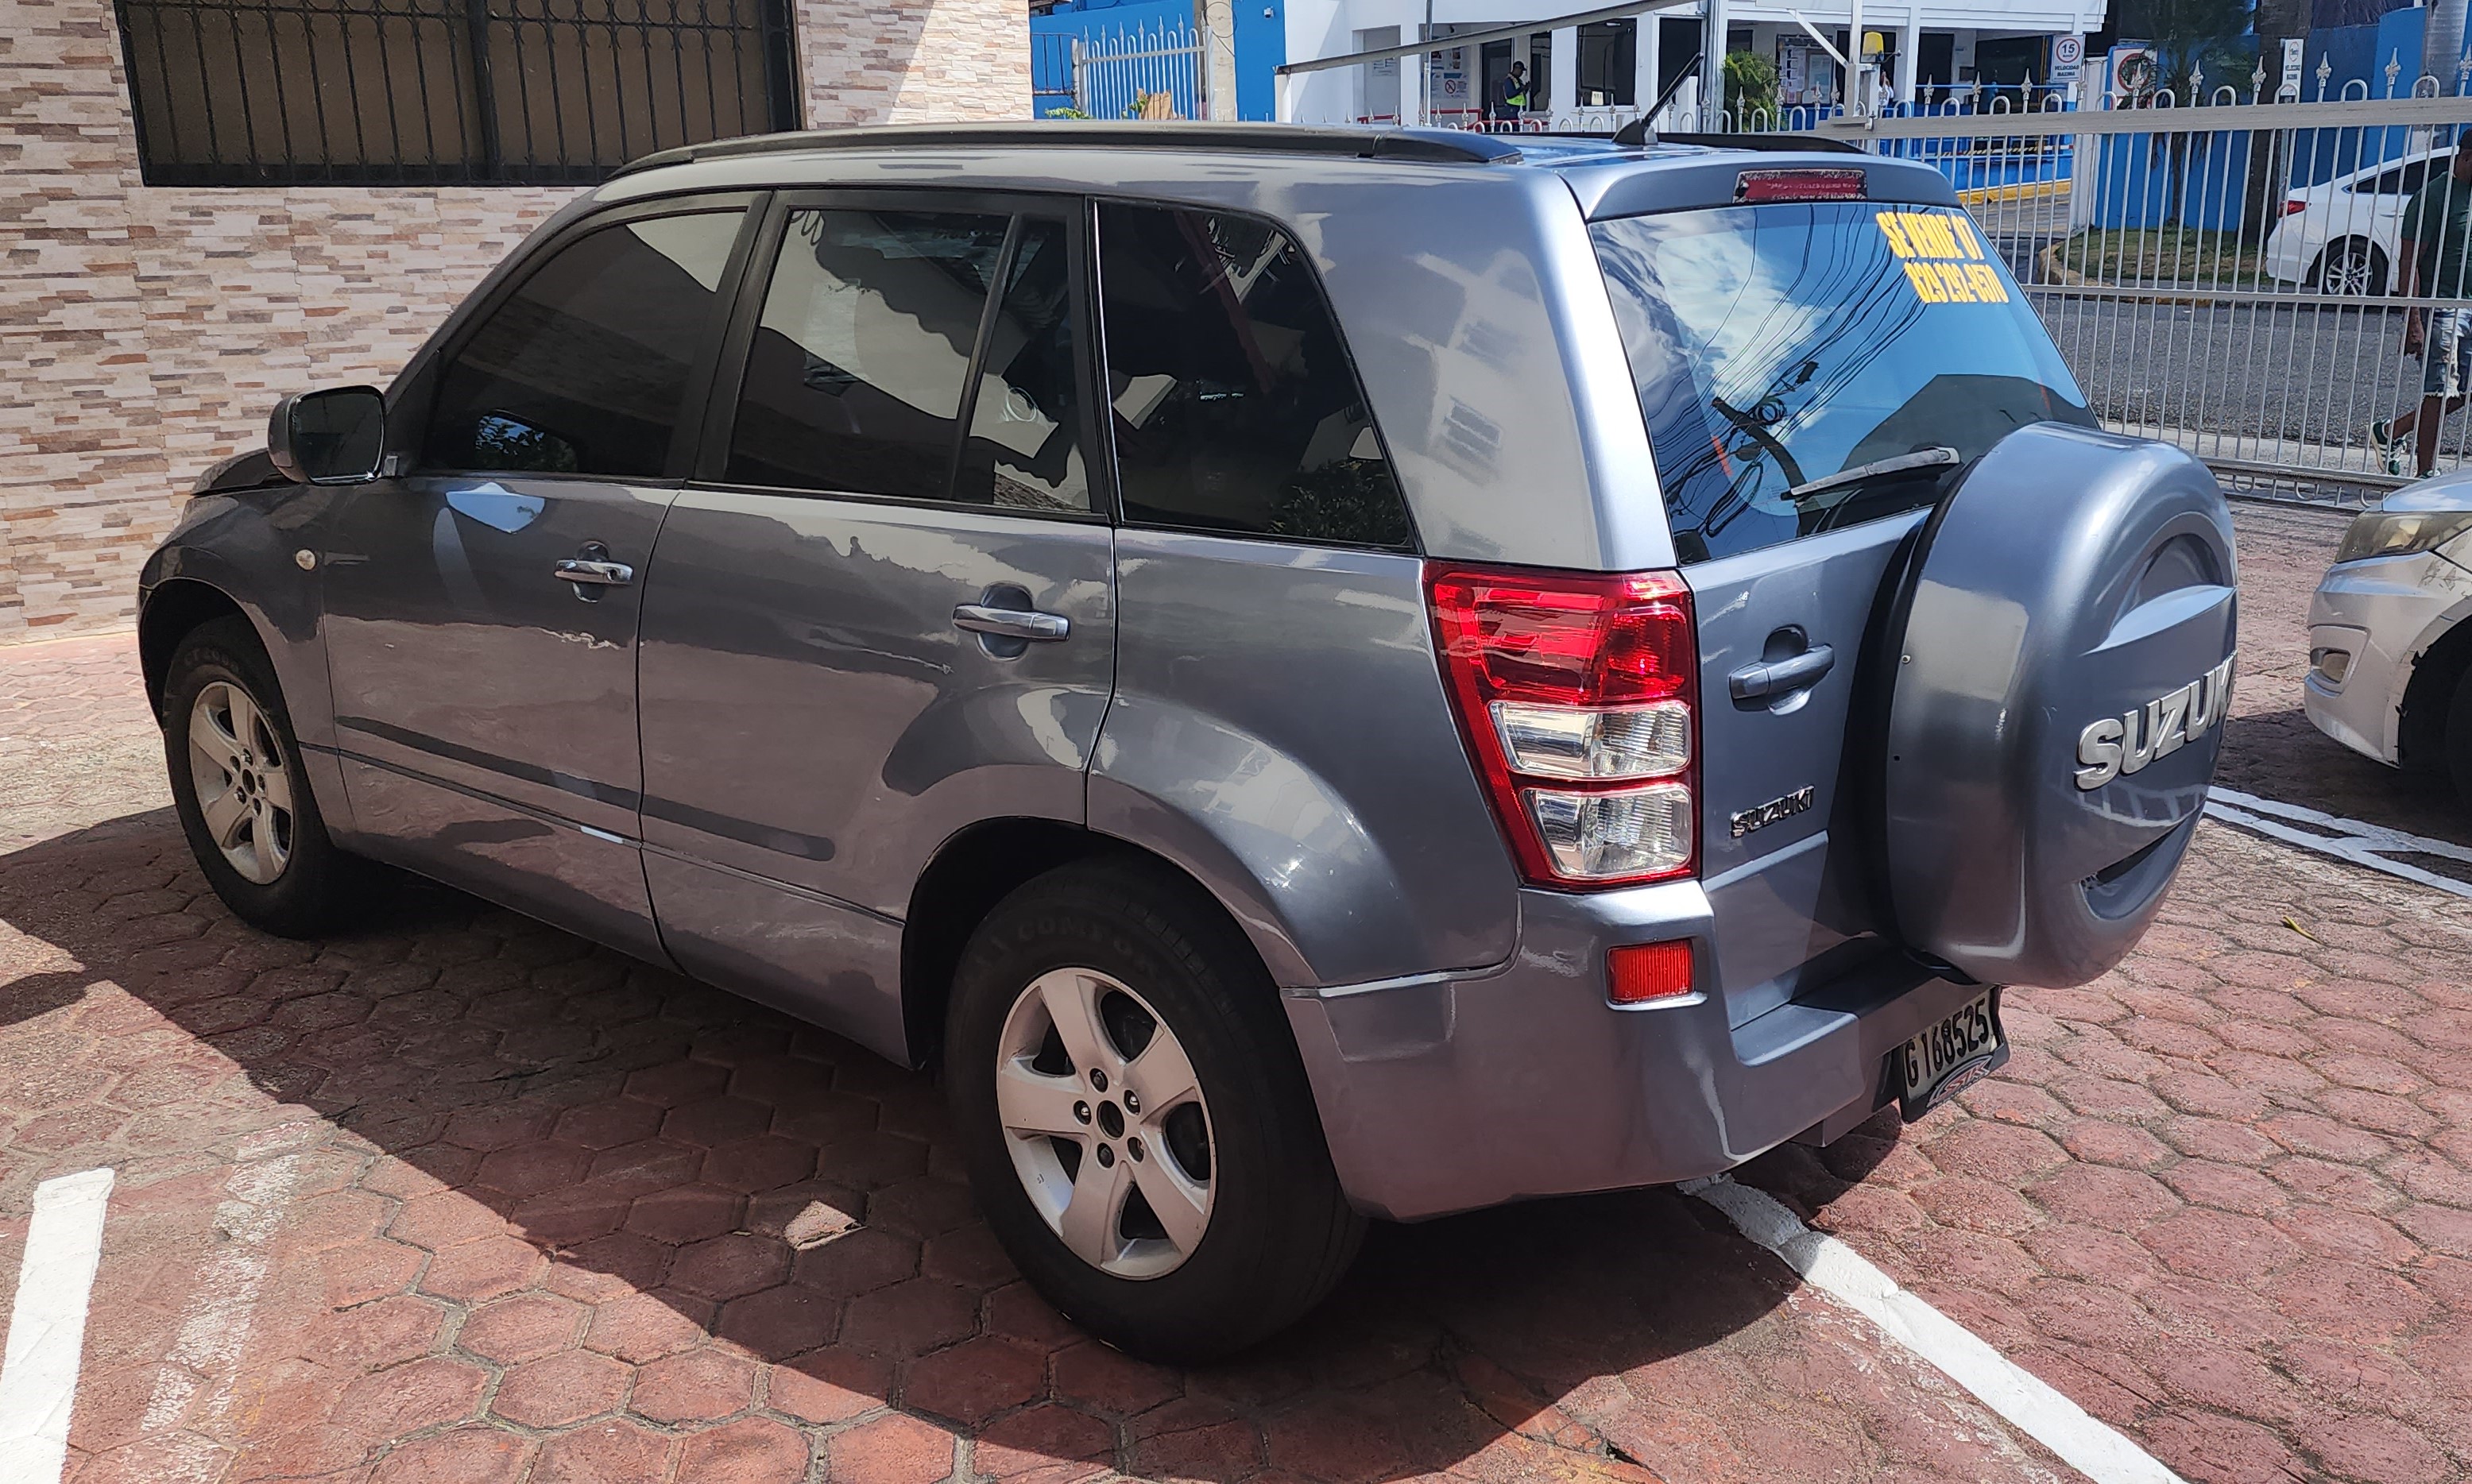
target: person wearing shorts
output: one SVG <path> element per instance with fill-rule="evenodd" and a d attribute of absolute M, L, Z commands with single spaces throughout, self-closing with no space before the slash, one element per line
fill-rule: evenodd
<path fill-rule="evenodd" d="M 2407 204 L 2400 224 L 2402 294 L 2439 301 L 2425 318 L 2417 305 L 2407 311 L 2403 349 L 2423 360 L 2422 395 L 2417 407 L 2369 424 L 2369 441 L 2389 474 L 2405 474 L 2407 438 L 2418 477 L 2432 474 L 2444 417 L 2462 407 L 2472 384 L 2472 146 L 2453 150 L 2448 170 L 2430 169 L 2427 181 Z"/>

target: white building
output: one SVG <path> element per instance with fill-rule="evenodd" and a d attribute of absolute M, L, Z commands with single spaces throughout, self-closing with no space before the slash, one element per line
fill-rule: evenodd
<path fill-rule="evenodd" d="M 1718 59 L 1688 77 L 1690 60 L 1710 47 L 1712 11 L 1728 51 L 1756 53 L 1777 64 L 1779 104 L 1790 127 L 1795 111 L 1842 103 L 1848 85 L 1836 58 L 1848 54 L 1849 0 L 1817 0 L 1801 7 L 1735 0 L 1700 0 L 1639 16 L 1555 30 L 1550 23 L 1586 7 L 1586 0 L 1286 0 L 1286 54 L 1291 63 L 1435 39 L 1430 53 L 1306 74 L 1291 80 L 1292 117 L 1302 122 L 1416 120 L 1443 123 L 1473 121 L 1500 99 L 1511 61 L 1525 61 L 1532 90 L 1527 113 L 1575 128 L 1628 119 L 1670 93 L 1664 126 L 1717 128 L 1699 117 L 1702 83 Z M 2066 46 L 2055 58 L 2054 38 L 2096 32 L 2104 25 L 2106 0 L 1976 0 L 1961 9 L 1862 0 L 1860 25 L 1871 36 L 1873 90 L 1878 103 L 1986 101 L 1997 88 L 2015 103 L 2029 86 L 2037 102 L 2069 83 Z M 1450 39 L 1530 23 L 1533 31 L 1454 46 Z"/>

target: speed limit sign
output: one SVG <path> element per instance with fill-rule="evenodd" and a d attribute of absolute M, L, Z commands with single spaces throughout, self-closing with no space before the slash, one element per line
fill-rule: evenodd
<path fill-rule="evenodd" d="M 2051 55 L 2047 81 L 2056 85 L 2073 84 L 2080 78 L 2083 50 L 2082 36 L 2075 35 L 2059 35 L 2051 40 Z"/>

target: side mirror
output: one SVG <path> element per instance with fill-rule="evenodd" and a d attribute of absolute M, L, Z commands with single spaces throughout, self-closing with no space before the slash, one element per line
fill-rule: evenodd
<path fill-rule="evenodd" d="M 357 386 L 293 394 L 277 404 L 270 420 L 268 454 L 277 472 L 293 482 L 322 485 L 360 483 L 375 478 L 385 452 L 385 412 L 383 396 L 374 387 Z"/>

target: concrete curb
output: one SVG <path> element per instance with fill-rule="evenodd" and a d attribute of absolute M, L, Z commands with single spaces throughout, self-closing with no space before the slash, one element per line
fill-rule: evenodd
<path fill-rule="evenodd" d="M 2103 288 L 2121 291 L 2119 302 L 2208 307 L 2216 306 L 2220 300 L 2211 295 L 2161 290 L 2147 294 L 2129 287 L 2087 276 L 2066 267 L 2059 258 L 2067 239 L 2049 244 L 2038 255 L 2038 261 L 2046 276 L 2046 286 Z"/>

